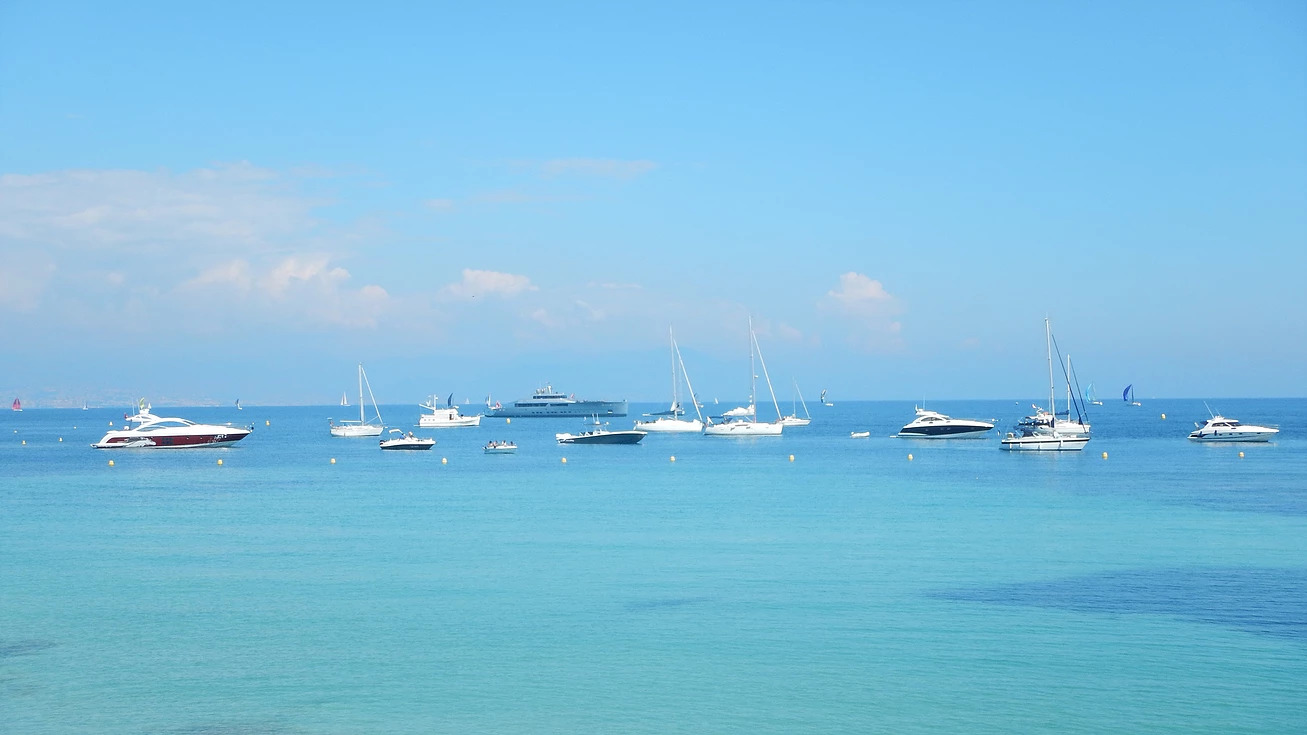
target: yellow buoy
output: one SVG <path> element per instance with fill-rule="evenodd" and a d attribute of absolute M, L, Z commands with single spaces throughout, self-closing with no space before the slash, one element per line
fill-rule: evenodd
<path fill-rule="evenodd" d="M 24 440 L 21 441 L 22 445 L 26 445 L 26 441 Z"/>
<path fill-rule="evenodd" d="M 1164 413 L 1161 414 L 1161 419 L 1164 420 L 1166 420 L 1166 414 Z"/>
<path fill-rule="evenodd" d="M 914 458 L 912 454 L 910 452 L 907 456 L 908 461 L 912 461 Z"/>
<path fill-rule="evenodd" d="M 562 457 L 561 459 L 561 463 L 564 464 L 568 463 L 567 462 L 567 458 L 566 457 Z"/>
<path fill-rule="evenodd" d="M 443 457 L 442 457 L 441 461 L 442 465 L 447 464 L 448 462 L 447 458 Z"/>
<path fill-rule="evenodd" d="M 113 426 L 113 422 L 111 421 L 109 421 L 108 424 L 111 428 Z"/>
<path fill-rule="evenodd" d="M 1244 458 L 1244 456 L 1245 456 L 1243 451 L 1240 451 L 1238 455 L 1240 458 Z"/>
<path fill-rule="evenodd" d="M 220 466 L 224 465 L 223 464 L 223 460 L 222 459 L 218 459 L 217 461 L 217 465 Z"/>
<path fill-rule="evenodd" d="M 676 457 L 673 455 L 671 456 L 670 457 L 670 462 L 674 462 L 676 461 Z"/>
<path fill-rule="evenodd" d="M 61 442 L 63 441 L 62 437 L 59 437 L 58 441 Z"/>
<path fill-rule="evenodd" d="M 270 426 L 270 420 L 265 420 L 265 426 Z"/>
<path fill-rule="evenodd" d="M 115 464 L 113 459 L 112 461 L 112 459 L 108 461 L 108 466 L 112 467 Z"/>
<path fill-rule="evenodd" d="M 1104 451 L 1103 453 L 1102 451 L 1102 458 L 1104 459 L 1108 459 L 1108 452 Z"/>
<path fill-rule="evenodd" d="M 790 462 L 793 462 L 795 458 L 793 454 L 790 454 L 788 458 Z"/>
<path fill-rule="evenodd" d="M 330 464 L 336 464 L 336 460 L 335 458 L 331 458 L 330 460 Z"/>

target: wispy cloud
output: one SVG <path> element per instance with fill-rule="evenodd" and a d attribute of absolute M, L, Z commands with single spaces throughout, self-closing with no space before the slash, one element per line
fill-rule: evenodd
<path fill-rule="evenodd" d="M 487 270 L 463 269 L 461 281 L 444 286 L 440 291 L 441 299 L 452 301 L 467 301 L 481 296 L 512 297 L 525 292 L 538 290 L 527 276 Z"/>
<path fill-rule="evenodd" d="M 541 174 L 552 177 L 565 176 L 580 176 L 627 180 L 641 176 L 658 168 L 658 164 L 648 160 L 628 160 L 597 158 L 562 158 L 547 160 L 537 165 Z"/>
<path fill-rule="evenodd" d="M 858 272 L 848 272 L 840 275 L 837 287 L 827 292 L 818 305 L 821 310 L 841 316 L 847 324 L 850 344 L 870 350 L 895 348 L 901 345 L 900 335 L 903 325 L 897 318 L 902 311 L 902 306 L 898 299 L 888 292 L 881 282 Z"/>

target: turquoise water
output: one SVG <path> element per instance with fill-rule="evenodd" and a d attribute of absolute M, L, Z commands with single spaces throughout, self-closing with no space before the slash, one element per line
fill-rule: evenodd
<path fill-rule="evenodd" d="M 123 411 L 38 410 L 0 415 L 0 731 L 17 733 L 988 732 L 1304 732 L 1307 720 L 1307 399 L 1219 401 L 1227 416 L 1281 425 L 1283 438 L 1271 445 L 1198 446 L 1184 437 L 1205 412 L 1200 401 L 1150 401 L 1139 409 L 1110 404 L 1094 411 L 1095 437 L 1081 454 L 1011 454 L 989 441 L 928 442 L 887 437 L 912 416 L 911 403 L 869 402 L 814 408 L 815 423 L 775 439 L 735 440 L 651 435 L 637 447 L 558 447 L 551 435 L 577 422 L 524 419 L 432 433 L 440 442 L 430 453 L 381 453 L 374 440 L 329 438 L 326 408 L 185 409 L 174 412 L 196 420 L 254 422 L 256 433 L 231 449 L 107 453 L 88 448 Z M 1014 421 L 1028 402 L 990 401 L 931 405 L 953 415 Z M 517 456 L 485 456 L 479 447 L 491 438 L 516 439 Z M 417 409 L 382 407 L 388 418 L 416 422 Z"/>

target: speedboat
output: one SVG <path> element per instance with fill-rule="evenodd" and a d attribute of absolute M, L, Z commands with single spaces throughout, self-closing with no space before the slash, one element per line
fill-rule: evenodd
<path fill-rule="evenodd" d="M 1189 434 L 1188 438 L 1195 441 L 1212 442 L 1267 442 L 1280 432 L 1278 428 L 1242 424 L 1237 420 L 1216 415 L 1208 419 L 1205 424 Z"/>
<path fill-rule="evenodd" d="M 859 432 L 855 431 L 850 433 L 850 438 L 867 438 L 871 435 L 869 431 L 863 431 Z"/>
<path fill-rule="evenodd" d="M 995 427 L 993 423 L 968 419 L 955 419 L 943 414 L 922 408 L 915 407 L 916 418 L 900 430 L 897 437 L 934 439 L 951 438 L 980 438 Z"/>
<path fill-rule="evenodd" d="M 243 439 L 252 432 L 251 428 L 223 425 L 201 424 L 177 417 L 162 417 L 149 413 L 149 408 L 143 408 L 136 415 L 125 418 L 136 426 L 107 432 L 100 441 L 90 446 L 101 449 L 134 448 L 186 448 L 220 446 L 231 444 Z"/>
<path fill-rule="evenodd" d="M 517 452 L 517 446 L 514 442 L 508 441 L 496 441 L 492 440 L 484 446 L 484 453 L 489 454 L 511 454 Z"/>
<path fill-rule="evenodd" d="M 577 434 L 567 433 L 556 433 L 556 439 L 559 444 L 638 444 L 648 433 L 644 431 L 634 430 L 620 430 L 614 431 L 601 428 L 590 431 L 585 431 Z"/>
<path fill-rule="evenodd" d="M 462 416 L 452 402 L 452 393 L 445 407 L 438 407 L 435 395 L 427 403 L 419 404 L 421 408 L 431 411 L 420 416 L 419 427 L 424 428 L 451 428 L 474 427 L 479 426 L 482 416 L 478 414 L 473 416 Z"/>
<path fill-rule="evenodd" d="M 388 432 L 393 435 L 399 435 L 388 439 L 384 439 L 379 442 L 380 448 L 384 450 L 430 450 L 436 443 L 436 439 L 416 437 L 412 432 L 405 433 L 398 429 L 392 429 Z"/>

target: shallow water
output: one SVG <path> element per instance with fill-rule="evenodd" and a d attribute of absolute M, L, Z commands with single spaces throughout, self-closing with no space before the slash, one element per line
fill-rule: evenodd
<path fill-rule="evenodd" d="M 754 440 L 652 435 L 637 447 L 558 447 L 551 435 L 578 422 L 522 419 L 473 429 L 425 431 L 440 441 L 432 452 L 381 453 L 374 440 L 328 437 L 325 408 L 185 409 L 174 413 L 198 420 L 252 422 L 256 433 L 227 449 L 101 452 L 88 447 L 122 411 L 38 410 L 0 416 L 0 730 L 17 733 L 698 732 L 1302 732 L 1307 725 L 1307 462 L 1307 400 L 1221 400 L 1225 414 L 1283 428 L 1273 445 L 1205 446 L 1184 439 L 1206 412 L 1199 400 L 1096 407 L 1093 439 L 1081 454 L 1018 454 L 999 451 L 997 439 L 936 442 L 888 437 L 912 416 L 911 403 L 874 402 L 815 407 L 813 425 Z M 1028 401 L 932 403 L 938 411 L 1012 424 Z M 488 439 L 514 439 L 519 454 L 487 457 L 479 449 Z M 387 416 L 416 424 L 416 409 L 382 407 Z"/>

